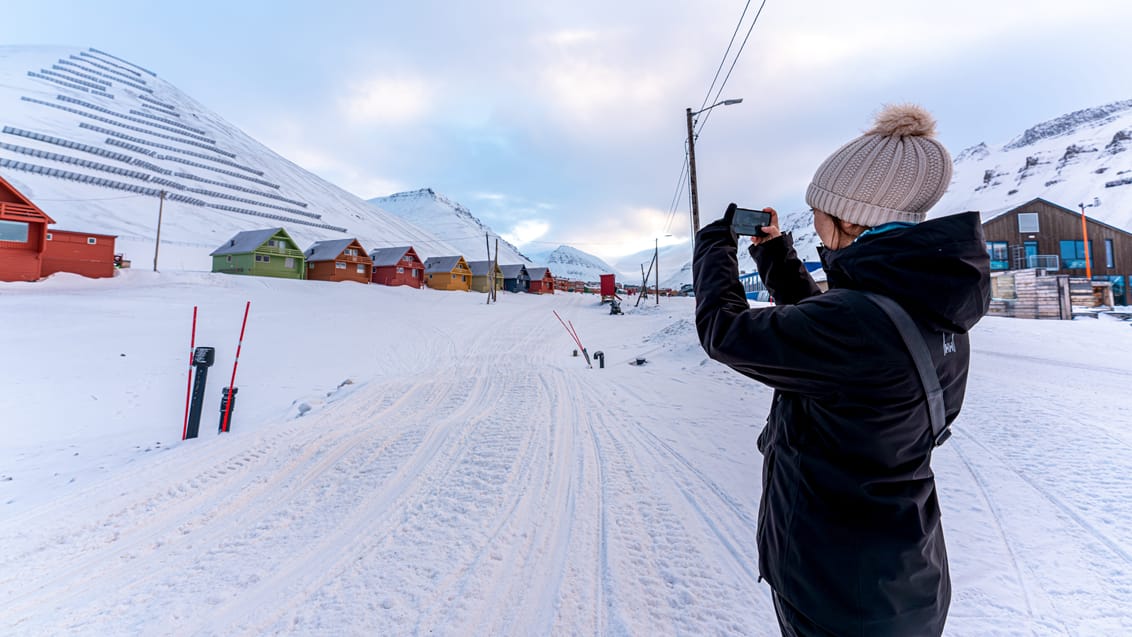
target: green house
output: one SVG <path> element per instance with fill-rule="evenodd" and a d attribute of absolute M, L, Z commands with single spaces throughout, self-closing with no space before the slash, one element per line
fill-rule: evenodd
<path fill-rule="evenodd" d="M 284 278 L 303 279 L 305 271 L 305 261 L 303 252 L 283 228 L 244 231 L 237 234 L 224 244 L 211 253 L 213 261 L 212 272 Z"/>

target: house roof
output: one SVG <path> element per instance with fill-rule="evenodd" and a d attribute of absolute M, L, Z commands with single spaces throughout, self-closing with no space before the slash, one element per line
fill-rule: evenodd
<path fill-rule="evenodd" d="M 548 273 L 552 278 L 554 274 L 550 273 L 550 272 L 548 267 L 528 267 L 527 270 L 532 280 L 543 279 Z"/>
<path fill-rule="evenodd" d="M 282 227 L 244 231 L 235 234 L 229 241 L 212 252 L 209 256 L 217 256 L 231 254 L 240 254 L 252 252 L 280 232 L 289 237 Z"/>
<path fill-rule="evenodd" d="M 1009 213 L 1016 211 L 1024 211 L 1025 208 L 1037 202 L 1041 202 L 1065 213 L 1079 218 L 1080 214 L 1080 210 L 1074 210 L 1040 197 L 1036 197 L 1021 204 L 996 209 L 989 211 L 980 212 L 981 223 L 985 224 L 997 218 Z M 1132 234 L 1123 229 L 1101 221 L 1093 217 L 1085 215 L 1088 221 L 1125 234 Z"/>
<path fill-rule="evenodd" d="M 398 247 L 378 248 L 370 252 L 370 257 L 372 258 L 374 266 L 389 266 L 396 265 L 406 253 L 414 249 L 410 246 L 400 246 Z"/>
<path fill-rule="evenodd" d="M 24 222 L 35 221 L 41 221 L 49 225 L 56 222 L 7 181 L 0 177 L 0 192 L 7 192 L 18 201 L 12 202 L 7 202 L 0 198 L 0 204 L 7 203 L 4 210 L 0 211 L 0 217 L 8 220 Z"/>
<path fill-rule="evenodd" d="M 466 262 L 474 277 L 475 276 L 487 276 L 492 269 L 495 261 L 482 260 L 484 261 L 472 261 Z"/>
<path fill-rule="evenodd" d="M 453 256 L 430 257 L 425 262 L 425 273 L 452 272 L 463 257 L 459 255 Z"/>
<path fill-rule="evenodd" d="M 349 239 L 340 239 L 320 241 L 313 244 L 304 252 L 305 259 L 309 262 L 329 261 L 334 260 L 341 255 L 344 250 L 357 240 L 349 237 Z"/>
<path fill-rule="evenodd" d="M 511 279 L 518 278 L 520 274 L 527 270 L 525 264 L 509 264 L 499 266 L 502 273 L 505 279 Z"/>

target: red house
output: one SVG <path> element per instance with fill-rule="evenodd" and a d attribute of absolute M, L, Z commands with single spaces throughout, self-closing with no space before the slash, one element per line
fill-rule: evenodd
<path fill-rule="evenodd" d="M 111 277 L 114 273 L 114 236 L 90 233 L 82 233 L 47 229 L 54 221 L 4 179 L 0 177 L 0 281 L 33 281 L 56 272 L 71 272 L 92 278 Z"/>
<path fill-rule="evenodd" d="M 352 239 L 344 239 L 320 241 L 311 245 L 304 254 L 307 269 L 305 279 L 341 282 L 339 281 L 352 281 L 369 285 L 372 274 L 372 261 L 358 241 Z"/>
<path fill-rule="evenodd" d="M 543 294 L 554 294 L 555 288 L 555 279 L 548 268 L 528 267 L 527 269 L 530 276 L 530 281 L 528 291 L 532 293 Z"/>
<path fill-rule="evenodd" d="M 411 246 L 374 249 L 370 253 L 373 263 L 372 282 L 389 286 L 406 285 L 416 288 L 421 288 L 424 283 L 424 264 L 415 251 Z"/>

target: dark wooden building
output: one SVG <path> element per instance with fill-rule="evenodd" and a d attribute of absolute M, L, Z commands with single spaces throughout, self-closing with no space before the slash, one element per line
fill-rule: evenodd
<path fill-rule="evenodd" d="M 373 272 L 372 279 L 374 283 L 391 286 L 405 285 L 420 289 L 424 284 L 424 264 L 412 246 L 401 246 L 399 247 L 381 248 L 370 251 L 370 255 L 373 261 Z"/>
<path fill-rule="evenodd" d="M 548 267 L 528 267 L 527 269 L 529 276 L 528 292 L 539 294 L 554 294 L 556 287 L 555 278 Z"/>
<path fill-rule="evenodd" d="M 1077 277 L 1086 277 L 1086 256 L 1081 212 L 1055 204 L 1044 199 L 1036 198 L 1022 205 L 983 215 L 983 228 L 993 272 L 1034 268 L 1045 270 L 1049 274 L 1062 274 Z M 1093 279 L 1111 282 L 1114 301 L 1118 305 L 1128 305 L 1132 297 L 1128 292 L 1132 270 L 1132 233 L 1086 216 L 1085 230 L 1088 237 L 1088 255 Z"/>
<path fill-rule="evenodd" d="M 527 292 L 530 281 L 530 276 L 524 264 L 509 264 L 500 266 L 504 281 L 504 289 L 511 292 Z"/>
<path fill-rule="evenodd" d="M 366 284 L 370 284 L 372 273 L 372 260 L 358 241 L 353 238 L 321 241 L 312 244 L 304 253 L 307 270 L 305 279 L 312 280 L 335 281 L 350 281 Z"/>

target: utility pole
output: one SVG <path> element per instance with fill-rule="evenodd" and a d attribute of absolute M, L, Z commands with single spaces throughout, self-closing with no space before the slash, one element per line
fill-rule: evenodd
<path fill-rule="evenodd" d="M 497 302 L 497 287 L 500 282 L 497 278 L 498 262 L 498 244 L 499 240 L 497 236 L 495 244 L 495 255 L 492 267 L 490 281 L 491 279 L 491 296 L 493 301 Z"/>
<path fill-rule="evenodd" d="M 1086 278 L 1092 281 L 1090 251 L 1089 242 L 1087 232 L 1087 226 L 1085 212 L 1086 204 L 1082 203 L 1079 205 L 1081 209 L 1081 221 L 1083 236 L 1083 248 L 1085 256 L 1086 272 Z"/>
<path fill-rule="evenodd" d="M 485 232 L 485 247 L 489 264 L 490 264 L 492 258 L 490 244 L 489 234 Z M 487 293 L 486 305 L 492 303 L 492 295 L 490 287 L 492 285 L 491 281 L 495 278 L 493 273 L 489 273 L 488 280 L 489 289 Z"/>
<path fill-rule="evenodd" d="M 159 213 L 155 244 L 155 249 L 153 267 L 153 271 L 157 273 L 158 267 L 158 254 L 160 243 L 160 239 L 163 211 L 163 204 L 167 193 L 163 190 L 160 192 Z"/>
<path fill-rule="evenodd" d="M 699 218 L 698 195 L 694 146 L 695 138 L 692 108 L 688 107 L 686 111 L 688 142 L 689 170 L 690 180 L 690 193 L 692 213 L 692 240 L 694 244 L 695 237 L 699 229 Z"/>
<path fill-rule="evenodd" d="M 655 279 L 655 290 L 656 304 L 659 305 L 659 268 L 658 237 L 654 241 L 654 263 L 656 264 Z"/>

